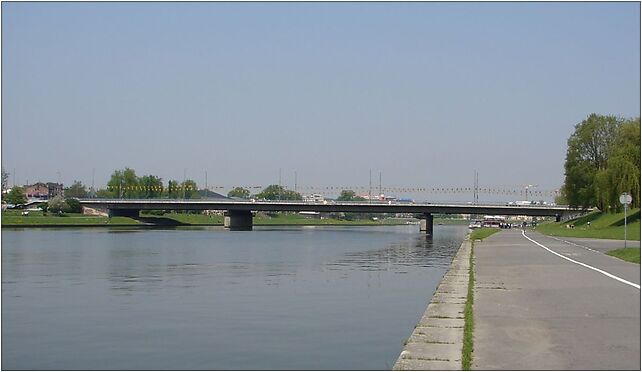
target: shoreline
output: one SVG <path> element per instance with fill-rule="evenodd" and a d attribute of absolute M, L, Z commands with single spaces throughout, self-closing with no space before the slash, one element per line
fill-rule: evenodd
<path fill-rule="evenodd" d="M 465 317 L 465 310 L 469 288 L 469 274 L 472 250 L 472 241 L 466 237 L 454 257 L 447 271 L 442 278 L 425 311 L 409 338 L 404 344 L 404 348 L 393 366 L 393 370 L 461 370 L 464 341 Z"/>

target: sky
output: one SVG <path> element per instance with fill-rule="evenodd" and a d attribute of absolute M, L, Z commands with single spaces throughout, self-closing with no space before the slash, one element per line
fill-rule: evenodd
<path fill-rule="evenodd" d="M 9 183 L 62 182 L 68 185 L 77 180 L 103 188 L 114 169 L 134 168 L 138 175 L 153 174 L 167 180 L 194 179 L 200 186 L 209 185 L 267 185 L 279 182 L 292 188 L 296 171 L 298 186 L 369 185 L 370 173 L 377 188 L 381 171 L 383 187 L 472 187 L 476 170 L 482 187 L 517 188 L 532 184 L 543 190 L 557 190 L 563 183 L 566 142 L 576 125 L 592 113 L 640 117 L 640 3 L 95 3 L 2 3 L 2 70 L 1 159 L 3 168 L 10 173 Z M 471 200 L 473 194 L 452 197 Z M 424 195 L 425 200 L 443 196 Z"/>

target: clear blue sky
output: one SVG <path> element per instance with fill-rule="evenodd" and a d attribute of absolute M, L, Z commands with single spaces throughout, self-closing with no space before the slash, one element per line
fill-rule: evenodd
<path fill-rule="evenodd" d="M 474 169 L 480 173 L 480 185 L 513 187 L 537 183 L 541 189 L 555 189 L 562 184 L 566 142 L 575 125 L 592 112 L 630 117 L 640 116 L 640 3 L 7 3 L 2 5 L 2 164 L 19 183 L 62 180 L 66 185 L 77 179 L 90 186 L 93 168 L 97 187 L 105 184 L 113 170 L 130 166 L 139 173 L 183 180 L 183 172 L 203 186 L 206 170 L 209 185 L 266 185 L 277 182 L 282 167 L 283 183 L 292 186 L 295 169 L 299 185 L 367 185 L 370 168 L 376 184 L 380 170 L 386 186 L 472 186 Z"/>

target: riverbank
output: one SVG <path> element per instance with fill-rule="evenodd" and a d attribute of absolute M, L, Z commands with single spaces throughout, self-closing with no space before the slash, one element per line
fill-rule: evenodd
<path fill-rule="evenodd" d="M 405 345 L 392 370 L 470 370 L 473 347 L 473 333 L 474 325 L 473 312 L 475 279 L 474 266 L 474 244 L 502 230 L 494 228 L 481 228 L 474 231 L 467 237 L 461 245 L 448 270 L 440 282 L 424 314 Z"/>
<path fill-rule="evenodd" d="M 32 211 L 27 215 L 22 215 L 20 210 L 2 212 L 2 227 L 136 227 L 140 227 L 153 225 L 158 226 L 223 226 L 223 215 L 215 215 L 172 213 L 161 215 L 141 214 L 140 218 L 119 217 L 91 216 L 72 213 L 60 216 L 50 214 L 44 215 L 39 211 Z M 254 226 L 362 226 L 401 225 L 412 224 L 417 221 L 411 219 L 387 218 L 374 220 L 366 219 L 360 219 L 352 220 L 323 218 L 325 219 L 310 218 L 292 214 L 277 214 L 273 216 L 256 216 L 253 220 Z M 465 225 L 468 221 L 457 219 L 435 219 L 435 224 L 442 225 Z"/>
<path fill-rule="evenodd" d="M 448 270 L 439 284 L 425 312 L 409 338 L 404 344 L 404 348 L 393 367 L 393 370 L 462 370 L 462 351 L 464 343 L 464 334 L 465 322 L 464 315 L 468 296 L 469 274 L 471 262 L 471 241 L 467 239 L 461 245 Z"/>

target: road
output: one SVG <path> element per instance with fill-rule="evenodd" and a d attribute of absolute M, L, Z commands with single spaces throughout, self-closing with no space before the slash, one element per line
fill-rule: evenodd
<path fill-rule="evenodd" d="M 640 370 L 640 265 L 625 262 L 603 254 L 604 242 L 596 244 L 583 240 L 581 246 L 570 244 L 529 230 L 526 235 L 543 246 L 538 245 L 523 236 L 520 229 L 500 232 L 474 245 L 476 279 L 474 313 L 475 320 L 473 369 L 528 370 L 552 369 L 557 370 Z"/>
<path fill-rule="evenodd" d="M 558 240 L 564 242 L 577 245 L 584 248 L 591 249 L 604 253 L 614 249 L 624 248 L 624 240 L 600 239 L 585 238 L 563 237 L 554 237 Z M 627 240 L 627 248 L 640 248 L 640 241 Z"/>

